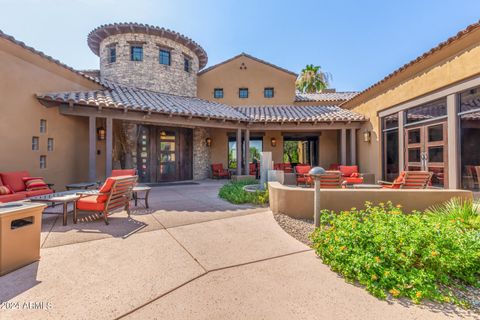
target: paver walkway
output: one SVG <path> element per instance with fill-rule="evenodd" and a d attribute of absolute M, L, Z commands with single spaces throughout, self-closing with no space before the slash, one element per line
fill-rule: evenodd
<path fill-rule="evenodd" d="M 116 318 L 145 319 L 434 319 L 465 317 L 476 318 L 463 310 L 412 305 L 406 302 L 385 302 L 372 297 L 361 288 L 346 283 L 320 261 L 308 247 L 292 238 L 279 227 L 268 209 L 245 206 L 235 206 L 218 199 L 217 194 L 221 182 L 207 181 L 202 184 L 154 188 L 151 193 L 151 210 L 137 208 L 129 220 L 124 212 L 112 215 L 110 226 L 105 226 L 102 220 L 85 222 L 64 227 L 56 215 L 44 215 L 41 260 L 0 278 L 0 301 L 9 301 L 0 308 L 0 319 L 112 319 Z"/>

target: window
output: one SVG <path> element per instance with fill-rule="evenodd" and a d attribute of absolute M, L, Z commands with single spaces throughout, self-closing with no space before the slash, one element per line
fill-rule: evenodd
<path fill-rule="evenodd" d="M 264 91 L 264 98 L 273 98 L 274 96 L 274 88 L 265 88 Z"/>
<path fill-rule="evenodd" d="M 108 61 L 109 63 L 113 63 L 116 62 L 116 48 L 115 46 L 112 46 L 108 47 Z"/>
<path fill-rule="evenodd" d="M 169 50 L 164 49 L 160 49 L 159 52 L 159 63 L 163 65 L 170 65 L 171 63 L 171 54 Z"/>
<path fill-rule="evenodd" d="M 249 163 L 260 163 L 260 156 L 263 149 L 263 137 L 250 137 L 249 154 Z M 236 168 L 237 163 L 236 158 L 237 154 L 236 153 L 236 136 L 230 136 L 228 140 L 228 168 L 232 169 Z M 242 156 L 246 155 L 245 154 L 245 141 L 242 137 Z M 242 168 L 244 167 L 244 163 L 242 158 Z"/>
<path fill-rule="evenodd" d="M 240 88 L 239 91 L 239 98 L 243 99 L 248 98 L 248 88 Z"/>
<path fill-rule="evenodd" d="M 382 119 L 383 143 L 383 173 L 385 181 L 393 181 L 399 174 L 399 150 L 398 113 L 387 116 Z"/>
<path fill-rule="evenodd" d="M 43 119 L 41 119 L 40 122 L 40 133 L 46 133 L 47 131 L 47 120 Z"/>
<path fill-rule="evenodd" d="M 32 150 L 35 151 L 39 150 L 39 137 L 34 137 L 36 136 L 32 137 Z"/>
<path fill-rule="evenodd" d="M 184 71 L 189 72 L 190 72 L 191 66 L 191 59 L 187 57 L 184 57 Z"/>
<path fill-rule="evenodd" d="M 306 136 L 293 134 L 290 136 L 283 136 L 283 162 L 287 163 L 291 163 L 292 165 L 303 164 L 315 165 L 318 164 L 318 136 Z"/>
<path fill-rule="evenodd" d="M 224 96 L 223 88 L 217 88 L 215 89 L 214 90 L 214 98 L 217 99 L 222 99 Z"/>
<path fill-rule="evenodd" d="M 133 45 L 130 47 L 131 61 L 142 61 L 143 59 L 143 47 L 139 45 Z"/>
<path fill-rule="evenodd" d="M 40 169 L 45 169 L 47 166 L 47 159 L 45 155 L 41 155 L 40 158 Z"/>
<path fill-rule="evenodd" d="M 436 100 L 417 107 L 412 108 L 406 111 L 406 120 L 407 124 L 413 123 L 421 121 L 431 120 L 437 118 L 442 117 L 447 115 L 447 109 L 446 98 L 441 98 L 443 99 Z"/>
<path fill-rule="evenodd" d="M 48 138 L 47 143 L 47 150 L 49 151 L 53 151 L 54 149 L 54 139 L 52 138 Z"/>

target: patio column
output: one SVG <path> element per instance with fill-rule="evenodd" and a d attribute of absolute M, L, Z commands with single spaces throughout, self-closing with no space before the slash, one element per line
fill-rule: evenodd
<path fill-rule="evenodd" d="M 249 129 L 246 129 L 245 132 L 245 139 L 244 137 L 245 145 L 245 150 L 244 159 L 245 165 L 244 166 L 245 175 L 249 175 L 250 174 L 249 165 L 250 149 L 249 151 L 250 141 L 250 133 Z"/>
<path fill-rule="evenodd" d="M 90 182 L 96 181 L 96 117 L 90 115 L 89 120 L 89 165 L 88 178 Z"/>
<path fill-rule="evenodd" d="M 341 130 L 341 135 L 340 154 L 340 164 L 342 165 L 346 165 L 347 148 L 346 147 L 346 130 L 347 129 L 343 128 Z"/>
<path fill-rule="evenodd" d="M 112 128 L 113 122 L 112 118 L 108 117 L 107 119 L 106 117 L 106 151 L 105 149 L 106 155 L 106 167 L 105 165 L 106 171 L 106 177 L 110 177 L 111 176 L 112 168 L 112 151 L 113 147 Z"/>
<path fill-rule="evenodd" d="M 356 129 L 352 128 L 351 130 L 350 128 L 350 157 L 351 165 L 356 165 Z"/>
<path fill-rule="evenodd" d="M 236 143 L 236 152 L 237 174 L 238 176 L 242 175 L 242 137 L 241 139 L 242 134 L 242 130 L 239 128 L 238 130 L 237 128 Z"/>
<path fill-rule="evenodd" d="M 458 126 L 458 101 L 456 93 L 451 95 L 447 96 L 447 128 L 448 150 L 448 186 L 445 186 L 451 189 L 459 189 L 459 156 L 459 148 L 458 137 L 459 133 Z"/>

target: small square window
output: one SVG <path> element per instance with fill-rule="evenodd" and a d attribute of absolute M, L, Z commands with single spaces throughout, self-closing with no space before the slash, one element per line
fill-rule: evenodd
<path fill-rule="evenodd" d="M 264 97 L 267 98 L 273 98 L 274 96 L 274 88 L 265 88 L 264 91 Z"/>
<path fill-rule="evenodd" d="M 48 138 L 47 143 L 47 150 L 49 151 L 53 151 L 54 149 L 54 139 L 52 138 Z"/>
<path fill-rule="evenodd" d="M 142 61 L 143 59 L 143 47 L 138 45 L 136 45 L 130 47 L 131 59 L 131 61 Z"/>
<path fill-rule="evenodd" d="M 222 99 L 224 97 L 224 93 L 223 88 L 218 88 L 214 89 L 214 98 L 217 99 Z"/>
<path fill-rule="evenodd" d="M 34 151 L 38 151 L 39 149 L 39 137 L 34 137 L 36 136 L 32 137 L 32 150 Z"/>
<path fill-rule="evenodd" d="M 191 59 L 186 57 L 184 57 L 184 71 L 189 72 L 190 72 L 191 68 Z"/>
<path fill-rule="evenodd" d="M 165 65 L 170 65 L 171 63 L 171 55 L 170 51 L 162 49 L 160 49 L 159 54 L 159 63 Z"/>
<path fill-rule="evenodd" d="M 41 155 L 40 158 L 40 169 L 46 169 L 47 165 L 47 159 L 46 155 Z"/>
<path fill-rule="evenodd" d="M 117 62 L 116 61 L 116 48 L 115 46 L 112 46 L 108 47 L 108 62 L 111 63 Z"/>
<path fill-rule="evenodd" d="M 46 133 L 47 131 L 47 120 L 43 119 L 41 119 L 40 122 L 40 133 Z"/>
<path fill-rule="evenodd" d="M 239 91 L 239 98 L 244 99 L 248 98 L 248 88 L 240 88 Z"/>

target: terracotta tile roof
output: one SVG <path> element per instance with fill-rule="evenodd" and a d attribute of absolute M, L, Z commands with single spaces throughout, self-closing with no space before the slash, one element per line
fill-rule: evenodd
<path fill-rule="evenodd" d="M 12 36 L 8 35 L 4 33 L 0 30 L 0 37 L 13 43 L 31 52 L 60 66 L 73 72 L 99 84 L 101 83 L 96 78 L 92 77 L 91 76 L 75 69 L 46 54 L 27 45 L 23 42 L 16 39 Z"/>
<path fill-rule="evenodd" d="M 343 109 L 337 106 L 308 106 L 277 105 L 273 106 L 244 106 L 236 107 L 236 109 L 247 117 L 249 121 L 258 122 L 325 122 L 348 121 L 364 121 L 366 120 L 364 116 L 348 110 Z"/>
<path fill-rule="evenodd" d="M 352 101 L 356 99 L 365 96 L 363 95 L 382 84 L 393 78 L 403 71 L 441 50 L 445 47 L 469 34 L 470 33 L 480 28 L 480 19 L 479 21 L 468 26 L 464 29 L 453 36 L 442 42 L 435 47 L 424 53 L 420 56 L 409 62 L 405 64 L 385 77 L 381 80 L 362 91 L 355 96 L 351 98 Z"/>
<path fill-rule="evenodd" d="M 231 120 L 244 120 L 245 116 L 229 106 L 201 99 L 174 95 L 139 89 L 125 86 L 110 82 L 103 83 L 110 89 L 102 90 L 38 94 L 37 97 L 42 100 L 77 104 L 91 106 L 98 106 L 117 109 L 127 109 L 137 111 L 145 111 L 156 112 L 166 114 L 185 115 L 189 116 L 217 118 Z"/>
<path fill-rule="evenodd" d="M 127 110 L 150 112 L 217 119 L 221 119 L 248 122 L 318 122 L 347 121 L 365 121 L 365 116 L 334 106 L 268 106 L 234 107 L 197 98 L 173 95 L 129 87 L 110 82 L 102 82 L 107 89 L 101 90 L 37 94 L 37 98 L 41 100 L 90 106 Z"/>
<path fill-rule="evenodd" d="M 303 102 L 307 102 L 330 101 L 343 101 L 348 100 L 358 94 L 358 92 L 328 92 L 310 93 L 306 93 L 296 92 L 295 101 Z"/>
<path fill-rule="evenodd" d="M 245 57 L 249 58 L 258 62 L 269 66 L 279 70 L 283 72 L 285 72 L 295 76 L 297 78 L 298 74 L 273 64 L 261 59 L 255 57 L 249 54 L 243 52 L 231 58 L 217 64 L 209 67 L 199 72 L 198 75 L 208 72 L 218 67 L 236 59 L 240 57 Z"/>
<path fill-rule="evenodd" d="M 125 33 L 140 33 L 154 35 L 170 39 L 182 44 L 193 51 L 197 56 L 199 60 L 199 68 L 202 69 L 208 63 L 208 57 L 206 51 L 197 43 L 191 39 L 177 32 L 161 27 L 137 23 L 115 23 L 109 24 L 102 25 L 90 32 L 87 39 L 88 45 L 93 52 L 98 56 L 100 44 L 108 36 Z"/>

